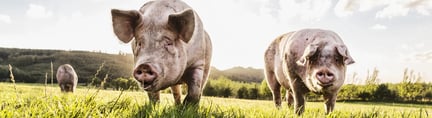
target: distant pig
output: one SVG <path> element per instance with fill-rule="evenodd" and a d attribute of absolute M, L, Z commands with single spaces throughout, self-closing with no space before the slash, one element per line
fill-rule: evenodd
<path fill-rule="evenodd" d="M 339 36 L 333 31 L 318 29 L 305 29 L 287 33 L 276 38 L 269 46 L 265 53 L 265 73 L 269 87 L 273 93 L 273 97 L 276 107 L 281 108 L 281 97 L 280 90 L 281 86 L 287 90 L 286 99 L 287 97 L 288 106 L 294 105 L 294 112 L 299 115 L 304 112 L 305 104 L 305 94 L 311 91 L 315 93 L 322 94 L 324 97 L 326 114 L 327 114 L 333 111 L 336 100 L 337 94 L 345 80 L 346 66 L 354 63 L 353 59 L 350 55 L 345 45 Z"/>
<path fill-rule="evenodd" d="M 199 103 L 200 98 L 208 76 L 212 52 L 212 47 L 209 35 L 204 29 L 200 18 L 192 8 L 182 1 L 178 0 L 157 0 L 147 2 L 138 10 L 125 10 L 111 9 L 114 34 L 118 37 L 118 39 L 125 43 L 132 41 L 132 48 L 134 56 L 134 60 L 135 64 L 133 74 L 134 78 L 139 81 L 142 87 L 148 94 L 150 101 L 155 102 L 159 101 L 160 90 L 170 87 L 174 97 L 176 104 L 180 104 L 181 92 L 180 84 L 187 83 L 187 94 L 184 100 L 184 104 L 189 103 L 195 104 Z"/>
<path fill-rule="evenodd" d="M 59 65 L 56 76 L 57 78 L 57 82 L 58 82 L 62 92 L 74 92 L 76 88 L 78 80 L 78 77 L 72 66 L 69 64 L 65 64 L 60 66 Z"/>

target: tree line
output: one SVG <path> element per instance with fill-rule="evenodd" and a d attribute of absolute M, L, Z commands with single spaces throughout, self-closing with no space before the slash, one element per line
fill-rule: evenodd
<path fill-rule="evenodd" d="M 405 69 L 403 76 L 403 80 L 399 83 L 379 83 L 379 79 L 378 77 L 379 71 L 375 68 L 370 75 L 369 72 L 363 84 L 349 84 L 343 85 L 341 89 L 338 94 L 338 100 L 343 101 L 372 101 L 395 102 L 423 102 L 432 103 L 432 83 L 422 82 L 420 74 L 415 74 L 413 70 Z M 203 94 L 207 96 L 228 97 L 233 98 L 256 99 L 264 99 L 268 100 L 272 99 L 272 94 L 267 84 L 266 80 L 264 80 L 260 83 L 247 83 L 243 82 L 233 81 L 226 77 L 222 76 L 215 79 L 210 79 L 204 90 Z M 306 95 L 307 101 L 319 101 L 323 100 L 322 96 L 321 96 L 311 92 Z M 285 89 L 282 89 L 282 96 L 284 97 L 285 93 Z"/>

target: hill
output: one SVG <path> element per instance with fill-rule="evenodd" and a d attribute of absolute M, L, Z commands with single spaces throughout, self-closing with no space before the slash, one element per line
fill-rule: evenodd
<path fill-rule="evenodd" d="M 101 70 L 99 75 L 97 76 L 98 80 L 103 77 L 108 73 L 109 78 L 127 77 L 127 78 L 131 76 L 133 59 L 132 55 L 128 54 L 109 54 L 97 52 L 77 51 L 50 50 L 30 49 L 2 48 L 0 48 L 0 81 L 9 81 L 9 73 L 7 65 L 11 64 L 13 68 L 13 72 L 15 76 L 16 82 L 37 83 L 43 83 L 45 80 L 45 73 L 48 73 L 48 78 L 50 78 L 51 66 L 51 61 L 53 64 L 54 78 L 58 67 L 59 65 L 67 63 L 72 65 L 75 69 L 79 77 L 79 83 L 89 83 L 101 65 L 104 63 L 104 67 Z M 54 83 L 56 80 L 54 79 Z"/>
<path fill-rule="evenodd" d="M 218 69 L 213 67 L 211 70 L 210 76 L 208 77 L 215 79 L 220 77 L 221 76 L 227 77 L 228 78 L 234 81 L 247 82 L 261 83 L 264 78 L 264 76 L 263 69 L 257 69 L 250 67 L 246 68 L 242 67 L 235 67 L 225 70 L 218 70 Z"/>

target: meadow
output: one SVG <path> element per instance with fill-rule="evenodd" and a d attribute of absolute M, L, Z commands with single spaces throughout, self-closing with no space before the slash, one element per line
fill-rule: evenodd
<path fill-rule="evenodd" d="M 154 104 L 149 103 L 146 93 L 141 91 L 121 91 L 101 90 L 96 88 L 78 87 L 76 93 L 61 93 L 57 84 L 52 85 L 36 84 L 25 84 L 19 83 L 15 84 L 9 83 L 0 83 L 0 118 L 33 117 L 101 117 L 105 118 L 132 117 L 144 117 L 148 118 L 157 117 L 184 118 L 195 117 L 213 117 L 217 118 L 221 117 L 238 118 L 271 118 L 294 117 L 304 117 L 308 118 L 315 117 L 357 117 L 398 118 L 407 118 L 411 117 L 422 118 L 432 117 L 432 105 L 389 103 L 367 102 L 338 102 L 333 113 L 326 115 L 324 113 L 324 104 L 321 102 L 306 102 L 306 110 L 304 114 L 300 116 L 294 114 L 292 108 L 288 108 L 285 101 L 282 109 L 276 109 L 271 100 L 250 100 L 230 98 L 206 97 L 202 98 L 199 107 L 195 106 L 174 105 L 172 96 L 169 94 L 162 94 L 160 103 Z"/>

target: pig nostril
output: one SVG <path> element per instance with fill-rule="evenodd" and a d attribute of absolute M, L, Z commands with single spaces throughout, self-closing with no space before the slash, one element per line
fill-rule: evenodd
<path fill-rule="evenodd" d="M 327 73 L 328 78 L 329 77 L 333 77 L 334 75 L 331 73 Z"/>
<path fill-rule="evenodd" d="M 154 72 L 150 71 L 148 71 L 147 74 L 151 76 L 155 75 L 154 74 Z"/>
<path fill-rule="evenodd" d="M 142 73 L 142 71 L 137 71 L 136 74 L 141 75 Z"/>
<path fill-rule="evenodd" d="M 318 77 L 320 77 L 324 76 L 324 73 L 320 72 L 317 73 Z"/>

